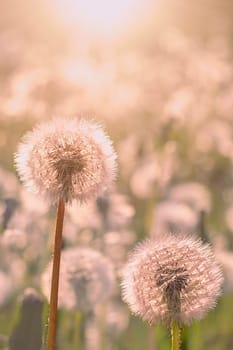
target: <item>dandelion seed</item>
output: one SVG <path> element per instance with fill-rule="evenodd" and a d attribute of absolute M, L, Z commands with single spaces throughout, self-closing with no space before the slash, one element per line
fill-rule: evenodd
<path fill-rule="evenodd" d="M 97 197 L 96 202 L 92 202 L 85 203 L 81 205 L 76 201 L 72 206 L 67 207 L 67 210 L 70 216 L 71 221 L 80 229 L 86 228 L 90 228 L 96 231 L 117 229 L 117 230 L 129 224 L 132 218 L 135 213 L 135 211 L 129 200 L 127 196 L 116 192 L 112 192 L 102 196 Z"/>
<path fill-rule="evenodd" d="M 198 215 L 195 211 L 185 204 L 169 201 L 162 201 L 155 207 L 154 213 L 151 232 L 152 237 L 158 234 L 157 232 L 164 234 L 167 232 L 177 233 L 175 232 L 186 232 L 190 233 L 194 232 L 197 226 L 198 222 Z"/>
<path fill-rule="evenodd" d="M 95 305 L 102 302 L 110 297 L 111 293 L 113 292 L 114 282 L 115 279 L 113 266 L 110 260 L 94 249 L 84 248 L 70 248 L 62 252 L 61 257 L 60 280 L 60 285 L 58 301 L 60 306 L 66 309 L 87 310 L 93 309 Z M 42 289 L 46 297 L 49 298 L 52 265 L 50 262 L 42 277 Z"/>
<path fill-rule="evenodd" d="M 167 235 L 156 240 L 148 240 L 138 246 L 132 255 L 123 272 L 123 280 L 122 284 L 124 300 L 128 303 L 133 313 L 137 314 L 150 323 L 162 322 L 170 326 L 174 322 L 180 325 L 186 325 L 195 319 L 201 319 L 211 308 L 215 306 L 217 297 L 220 296 L 223 279 L 221 270 L 214 257 L 209 246 L 201 243 L 201 241 L 182 236 Z"/>
<path fill-rule="evenodd" d="M 23 251 L 27 243 L 27 236 L 25 232 L 21 230 L 17 229 L 8 229 L 3 232 L 3 233 L 0 241 L 2 246 L 6 248 L 7 249 L 14 251 L 14 250 L 19 251 Z"/>
<path fill-rule="evenodd" d="M 132 246 L 136 239 L 135 234 L 135 233 L 131 231 L 122 230 L 120 231 L 110 231 L 106 232 L 103 238 L 104 247 L 104 251 L 106 255 L 110 257 L 113 262 L 117 272 L 119 272 L 124 264 L 126 260 L 128 251 L 130 246 Z"/>
<path fill-rule="evenodd" d="M 101 215 L 103 223 L 106 229 L 119 229 L 126 226 L 130 221 L 134 215 L 135 211 L 129 200 L 127 196 L 119 193 L 114 192 L 107 196 L 99 196 L 96 201 L 98 213 Z"/>
<path fill-rule="evenodd" d="M 171 200 L 176 201 L 180 203 L 185 203 L 191 207 L 193 209 L 197 211 L 202 211 L 209 212 L 211 207 L 211 201 L 210 194 L 205 186 L 200 183 L 194 182 L 186 182 L 188 183 L 184 183 L 178 184 L 171 188 L 168 195 Z"/>
<path fill-rule="evenodd" d="M 115 161 L 116 157 L 109 139 L 102 130 L 100 126 L 81 119 L 55 119 L 48 122 L 39 124 L 33 131 L 27 133 L 19 146 L 15 159 L 18 172 L 22 180 L 25 184 L 32 192 L 39 193 L 50 199 L 52 203 L 61 199 L 65 202 L 70 202 L 74 199 L 84 201 L 94 197 L 103 192 L 112 182 L 115 176 L 116 165 Z"/>

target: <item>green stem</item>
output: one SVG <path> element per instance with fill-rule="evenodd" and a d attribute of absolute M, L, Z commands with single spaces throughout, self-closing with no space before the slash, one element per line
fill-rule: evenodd
<path fill-rule="evenodd" d="M 81 331 L 82 323 L 82 315 L 81 311 L 76 311 L 74 317 L 74 347 L 72 347 L 76 350 L 80 350 L 82 347 L 82 329 Z"/>
<path fill-rule="evenodd" d="M 172 350 L 179 350 L 180 348 L 180 329 L 177 323 L 178 322 L 173 321 L 171 326 L 172 342 Z"/>

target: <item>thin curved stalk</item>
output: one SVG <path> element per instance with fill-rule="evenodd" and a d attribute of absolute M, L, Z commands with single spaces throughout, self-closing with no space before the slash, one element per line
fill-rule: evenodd
<path fill-rule="evenodd" d="M 62 236 L 64 216 L 65 209 L 65 205 L 64 201 L 60 199 L 58 203 L 57 215 L 55 235 L 54 246 L 53 264 L 52 277 L 51 289 L 50 298 L 49 317 L 48 328 L 48 343 L 47 350 L 56 350 L 56 341 L 57 319 L 58 293 L 59 282 L 60 262 L 61 251 L 62 243 Z"/>

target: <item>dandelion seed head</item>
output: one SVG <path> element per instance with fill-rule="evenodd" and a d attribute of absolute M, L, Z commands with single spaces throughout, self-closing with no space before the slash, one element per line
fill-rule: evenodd
<path fill-rule="evenodd" d="M 162 234 L 164 234 L 167 232 L 184 232 L 193 233 L 197 227 L 198 221 L 198 217 L 197 213 L 191 208 L 183 203 L 174 202 L 166 200 L 168 201 L 163 201 L 158 204 L 155 209 L 153 219 L 151 233 L 152 237 L 156 236 L 158 231 Z"/>
<path fill-rule="evenodd" d="M 217 298 L 220 295 L 223 279 L 221 270 L 209 246 L 202 244 L 200 240 L 196 240 L 182 235 L 175 236 L 171 235 L 161 236 L 155 240 L 148 240 L 143 243 L 139 244 L 132 254 L 123 271 L 123 278 L 122 282 L 123 296 L 124 301 L 128 303 L 132 312 L 150 323 L 162 322 L 169 325 L 174 320 L 182 325 L 188 324 L 193 320 L 203 318 L 207 311 L 215 306 Z"/>
<path fill-rule="evenodd" d="M 96 196 L 106 190 L 112 182 L 115 176 L 116 166 L 116 156 L 113 150 L 111 142 L 99 125 L 90 122 L 83 119 L 61 119 L 52 120 L 46 123 L 41 123 L 32 131 L 27 133 L 19 146 L 15 159 L 18 172 L 22 180 L 29 189 L 36 193 L 40 193 L 55 203 L 60 197 L 66 202 L 71 202 L 74 198 L 83 201 Z"/>
<path fill-rule="evenodd" d="M 84 248 L 70 248 L 63 251 L 61 255 L 60 277 L 59 296 L 59 306 L 67 309 L 88 310 L 93 309 L 94 306 L 109 298 L 113 291 L 115 278 L 114 269 L 110 260 L 94 249 Z M 50 263 L 42 276 L 42 289 L 46 297 L 49 299 L 52 268 L 52 263 Z"/>
<path fill-rule="evenodd" d="M 207 212 L 209 212 L 211 208 L 211 201 L 210 194 L 208 190 L 205 186 L 200 183 L 196 182 L 189 182 L 185 183 L 177 184 L 170 189 L 169 194 L 168 194 L 170 199 L 179 203 L 185 203 L 191 207 L 193 209 L 199 211 L 203 210 Z"/>
<path fill-rule="evenodd" d="M 7 249 L 12 249 L 14 252 L 14 250 L 19 251 L 23 250 L 28 242 L 26 233 L 25 232 L 25 231 L 18 229 L 6 229 L 3 233 L 0 241 L 1 245 Z"/>
<path fill-rule="evenodd" d="M 98 197 L 96 203 L 98 213 L 101 215 L 103 221 L 107 222 L 108 226 L 113 229 L 118 229 L 124 227 L 129 224 L 131 220 L 135 213 L 135 210 L 130 202 L 128 196 L 115 192 L 107 195 Z"/>

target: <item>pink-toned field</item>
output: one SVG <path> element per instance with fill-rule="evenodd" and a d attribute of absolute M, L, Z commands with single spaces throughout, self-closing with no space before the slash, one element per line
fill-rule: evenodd
<path fill-rule="evenodd" d="M 62 202 L 65 211 L 62 238 L 56 345 L 56 350 L 169 350 L 178 350 L 174 344 L 175 325 L 181 327 L 181 350 L 233 350 L 233 62 L 233 4 L 230 0 L 177 1 L 148 0 L 90 1 L 79 0 L 19 1 L 10 0 L 0 3 L 0 350 L 54 350 L 47 347 L 49 328 L 48 322 L 54 238 L 57 204 Z"/>

